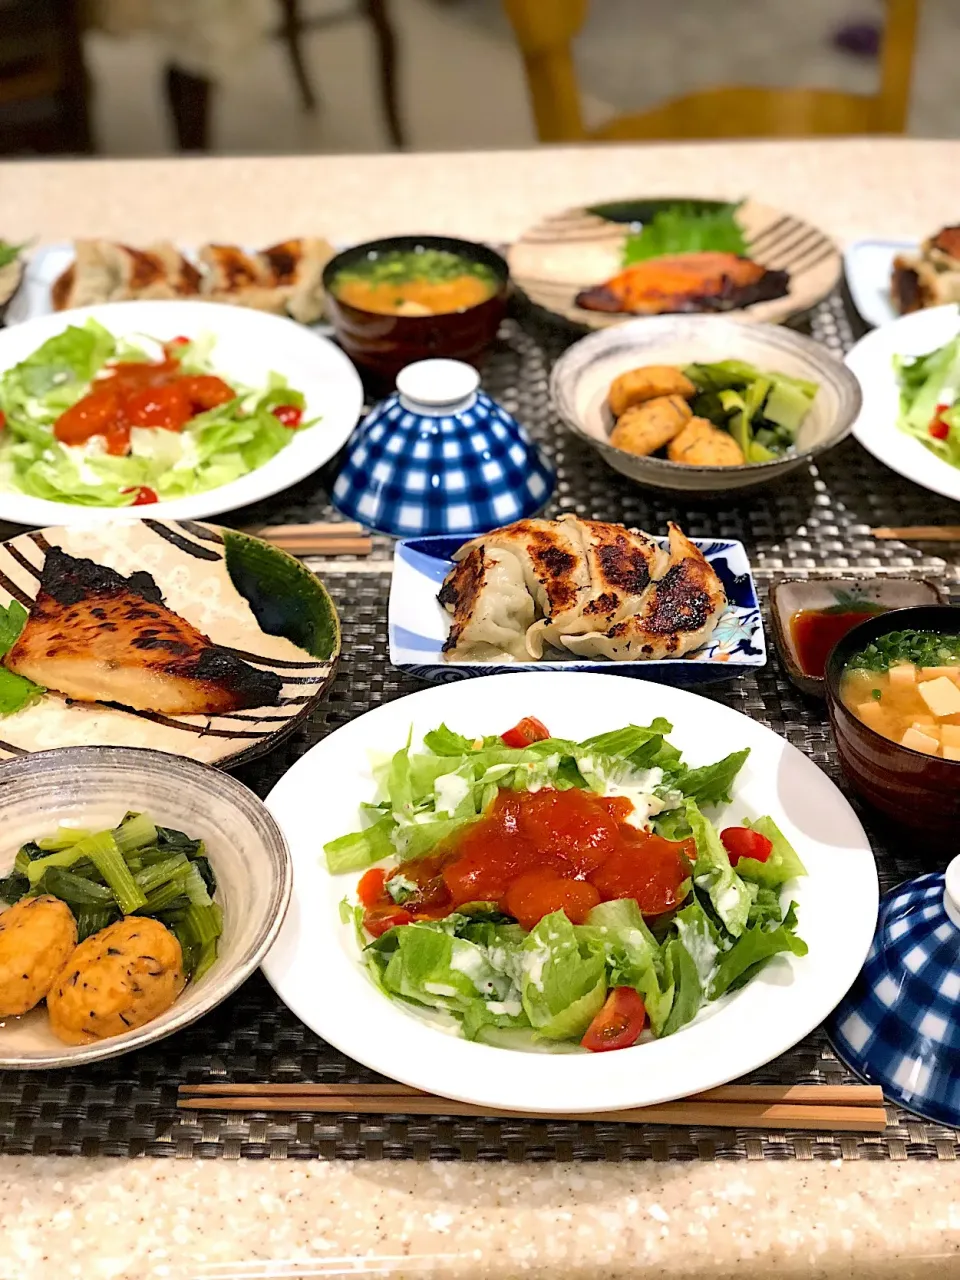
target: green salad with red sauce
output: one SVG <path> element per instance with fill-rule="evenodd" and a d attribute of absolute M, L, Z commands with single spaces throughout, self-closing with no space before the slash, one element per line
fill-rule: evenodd
<path fill-rule="evenodd" d="M 786 884 L 806 872 L 797 854 L 770 816 L 718 830 L 704 811 L 727 803 L 748 751 L 738 751 L 713 764 L 691 768 L 667 738 L 672 726 L 662 718 L 645 727 L 631 725 L 578 742 L 553 737 L 539 721 L 528 717 L 503 735 L 470 739 L 443 725 L 425 735 L 421 750 L 408 744 L 375 766 L 378 795 L 364 810 L 365 826 L 324 846 L 330 873 L 364 872 L 353 897 L 341 903 L 342 919 L 353 925 L 368 973 L 386 997 L 444 1017 L 469 1039 L 510 1048 L 562 1051 L 619 1049 L 674 1033 L 694 1019 L 703 1006 L 748 983 L 776 954 L 806 954 Z"/>

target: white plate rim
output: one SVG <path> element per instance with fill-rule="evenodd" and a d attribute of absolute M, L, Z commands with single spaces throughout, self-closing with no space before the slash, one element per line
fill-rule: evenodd
<path fill-rule="evenodd" d="M 854 307 L 864 321 L 875 327 L 891 322 L 899 316 L 889 295 L 889 281 L 894 257 L 901 252 L 916 253 L 919 249 L 919 241 L 906 239 L 868 239 L 856 240 L 843 250 L 843 263 L 844 273 Z M 870 282 L 873 278 L 863 265 L 866 254 L 878 251 L 884 255 L 886 262 L 886 279 L 888 287 L 885 299 L 878 301 L 873 295 Z"/>
<path fill-rule="evenodd" d="M 278 995 L 309 1027 L 342 1052 L 379 1073 L 430 1092 L 497 1109 L 543 1113 L 614 1110 L 685 1096 L 739 1077 L 787 1051 L 822 1021 L 852 985 L 872 942 L 879 898 L 876 865 L 861 823 L 836 786 L 802 752 L 769 730 L 728 707 L 687 691 L 607 674 L 520 673 L 434 686 L 373 709 L 334 732 L 301 758 L 275 787 L 265 802 L 286 836 L 294 864 L 294 890 L 288 917 L 262 968 Z M 570 733 L 574 721 L 588 733 L 661 714 L 689 723 L 672 737 L 699 764 L 741 744 L 756 747 L 744 771 L 752 777 L 742 794 L 782 780 L 790 790 L 790 819 L 780 804 L 746 805 L 751 812 L 769 811 L 795 839 L 794 815 L 806 823 L 836 822 L 832 846 L 817 840 L 817 861 L 831 869 L 798 890 L 801 936 L 819 939 L 805 959 L 779 957 L 756 980 L 673 1037 L 613 1054 L 544 1056 L 472 1044 L 434 1029 L 385 998 L 367 978 L 352 946 L 352 930 L 337 919 L 335 901 L 354 888 L 357 876 L 330 878 L 320 864 L 322 842 L 346 831 L 342 818 L 358 793 L 369 799 L 369 784 L 358 778 L 356 764 L 367 745 L 383 750 L 404 739 L 411 721 L 418 733 L 443 721 L 472 732 L 490 732 L 510 714 L 510 724 L 521 714 L 553 715 L 555 732 Z M 722 723 L 723 746 L 693 752 L 690 743 L 710 721 Z M 326 895 L 331 918 L 299 924 L 317 892 Z M 810 861 L 810 839 L 800 838 L 800 853 Z M 839 936 L 839 890 L 846 894 Z M 735 822 L 745 816 L 734 801 Z M 557 724 L 557 708 L 568 709 Z"/>
<path fill-rule="evenodd" d="M 851 431 L 859 443 L 879 461 L 903 477 L 939 495 L 960 501 L 960 469 L 951 466 L 897 427 L 899 394 L 892 365 L 893 354 L 919 355 L 928 353 L 960 333 L 960 306 L 955 303 L 908 314 L 875 329 L 860 339 L 844 358 L 861 385 L 863 404 Z"/>
<path fill-rule="evenodd" d="M 363 390 L 359 375 L 347 356 L 330 340 L 288 318 L 226 304 L 186 299 L 121 301 L 43 315 L 0 330 L 0 373 L 67 326 L 95 318 L 116 333 L 145 333 L 161 338 L 205 332 L 227 335 L 249 330 L 251 347 L 261 352 L 268 343 L 272 352 L 264 362 L 288 377 L 292 386 L 305 392 L 308 416 L 322 418 L 261 467 L 222 487 L 141 508 L 96 508 L 51 501 L 9 490 L 0 492 L 0 519 L 28 526 L 95 524 L 146 515 L 163 520 L 202 519 L 240 508 L 281 492 L 313 473 L 335 455 L 351 435 L 363 407 Z M 243 378 L 241 371 L 226 370 L 229 376 Z M 211 361 L 217 366 L 216 346 Z"/>

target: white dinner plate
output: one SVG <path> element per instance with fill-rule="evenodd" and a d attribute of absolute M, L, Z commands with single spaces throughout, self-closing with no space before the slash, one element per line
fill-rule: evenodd
<path fill-rule="evenodd" d="M 844 270 L 853 303 L 863 320 L 876 327 L 889 323 L 897 318 L 898 314 L 891 297 L 891 280 L 894 258 L 900 253 L 916 253 L 920 245 L 914 240 L 861 240 L 850 245 L 843 253 Z"/>
<path fill-rule="evenodd" d="M 373 709 L 334 732 L 295 763 L 266 800 L 287 839 L 294 863 L 294 891 L 285 924 L 263 967 L 280 998 L 318 1035 L 367 1067 L 414 1087 L 493 1108 L 545 1112 L 597 1111 L 651 1104 L 715 1086 L 755 1069 L 787 1050 L 821 1022 L 845 994 L 864 961 L 873 936 L 878 904 L 878 875 L 867 839 L 852 809 L 832 782 L 802 753 L 770 730 L 725 706 L 688 692 L 611 675 L 548 673 L 502 675 L 429 688 Z M 376 989 L 361 963 L 352 927 L 341 924 L 337 904 L 354 893 L 358 875 L 329 876 L 323 864 L 323 843 L 359 827 L 359 804 L 374 797 L 368 752 L 394 749 L 441 723 L 469 736 L 501 732 L 526 714 L 540 717 L 555 734 L 576 739 L 664 715 L 675 727 L 669 736 L 692 766 L 714 761 L 743 746 L 752 749 L 726 813 L 733 822 L 770 813 L 796 847 L 810 874 L 789 888 L 799 907 L 799 933 L 810 946 L 805 958 L 778 956 L 745 988 L 705 1008 L 694 1022 L 668 1038 L 612 1053 L 551 1055 L 513 1051 L 465 1041 L 389 1000 Z"/>
<path fill-rule="evenodd" d="M 202 519 L 269 497 L 310 475 L 338 452 L 353 430 L 362 409 L 363 393 L 360 379 L 351 362 L 335 344 L 291 320 L 235 306 L 194 300 L 176 300 L 115 302 L 46 315 L 0 331 L 0 374 L 27 357 L 49 338 L 92 317 L 117 336 L 147 336 L 166 341 L 181 334 L 191 338 L 210 333 L 217 338 L 210 357 L 213 370 L 227 380 L 252 388 L 264 387 L 271 371 L 285 375 L 291 388 L 301 391 L 306 399 L 305 419 L 320 418 L 315 425 L 294 434 L 289 445 L 260 468 L 219 488 L 137 509 L 135 514 L 163 520 Z M 0 491 L 0 519 L 30 526 L 98 524 L 116 520 L 132 508 L 97 508 L 45 500 L 8 489 Z"/>
<path fill-rule="evenodd" d="M 863 397 L 862 408 L 853 428 L 853 435 L 873 456 L 899 474 L 935 493 L 960 501 L 960 471 L 941 459 L 915 438 L 900 430 L 897 424 L 899 412 L 899 390 L 893 366 L 893 355 L 918 356 L 928 354 L 960 333 L 960 308 L 951 304 L 909 314 L 870 332 L 853 347 L 846 357 L 846 362 L 860 383 Z"/>

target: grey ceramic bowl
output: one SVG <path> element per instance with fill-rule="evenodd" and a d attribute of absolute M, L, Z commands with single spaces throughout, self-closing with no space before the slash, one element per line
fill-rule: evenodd
<path fill-rule="evenodd" d="M 224 910 L 224 928 L 216 964 L 195 984 L 190 984 L 169 1011 L 137 1030 L 90 1045 L 67 1046 L 51 1033 L 43 1006 L 22 1017 L 0 1021 L 0 1068 L 26 1069 L 76 1066 L 144 1047 L 183 1028 L 214 1009 L 257 968 L 276 937 L 288 905 L 292 884 L 292 867 L 284 836 L 260 800 L 233 777 L 208 766 L 162 752 L 132 748 L 78 747 L 39 753 L 0 765 L 0 873 L 7 874 L 19 847 L 29 840 L 52 832 L 63 819 L 100 829 L 116 824 L 128 809 L 148 811 L 159 823 L 204 839 L 218 883 L 217 900 Z"/>
<path fill-rule="evenodd" d="M 553 368 L 550 385 L 554 407 L 567 426 L 600 454 L 614 469 L 644 485 L 681 492 L 724 493 L 762 485 L 806 466 L 809 460 L 843 440 L 850 432 L 861 406 L 861 392 L 856 377 L 819 343 L 775 325 L 749 324 L 726 316 L 668 315 L 641 318 L 589 335 L 568 349 Z M 610 383 L 620 374 L 642 365 L 722 361 L 737 358 L 766 371 L 780 372 L 818 382 L 819 389 L 810 412 L 799 430 L 795 451 L 779 459 L 733 467 L 692 466 L 654 457 L 639 457 L 610 445 L 609 436 L 615 422 L 607 401 Z"/>

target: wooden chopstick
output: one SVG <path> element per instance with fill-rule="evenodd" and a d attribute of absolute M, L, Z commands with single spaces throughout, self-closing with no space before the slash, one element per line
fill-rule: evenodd
<path fill-rule="evenodd" d="M 941 542 L 960 541 L 960 526 L 941 525 L 933 526 L 881 527 L 871 529 L 870 532 L 874 538 L 882 540 L 893 539 Z"/>
<path fill-rule="evenodd" d="M 613 1112 L 543 1113 L 506 1111 L 435 1097 L 401 1085 L 182 1085 L 177 1107 L 194 1110 L 417 1115 L 428 1116 L 688 1125 L 762 1129 L 801 1129 L 852 1132 L 882 1132 L 887 1122 L 880 1089 L 872 1086 L 727 1086 L 683 1100 Z"/>
<path fill-rule="evenodd" d="M 361 525 L 353 522 L 319 522 L 308 524 L 263 527 L 246 531 L 298 557 L 317 555 L 345 555 L 362 556 L 370 554 L 372 547 L 372 540 Z"/>

